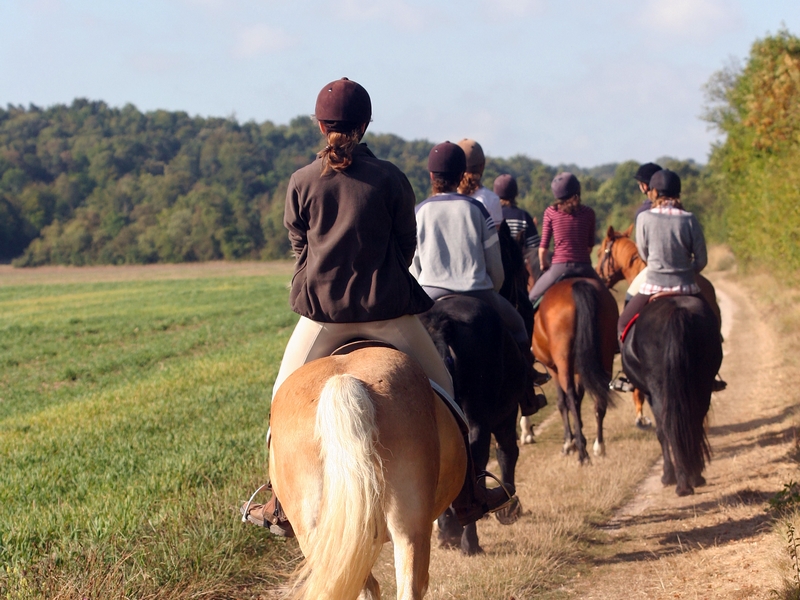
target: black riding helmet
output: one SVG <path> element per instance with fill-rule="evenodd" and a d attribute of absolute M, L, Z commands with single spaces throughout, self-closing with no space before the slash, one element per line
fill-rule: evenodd
<path fill-rule="evenodd" d="M 654 163 L 650 162 L 641 165 L 637 170 L 634 179 L 649 186 L 650 180 L 655 173 L 662 170 L 662 167 Z"/>

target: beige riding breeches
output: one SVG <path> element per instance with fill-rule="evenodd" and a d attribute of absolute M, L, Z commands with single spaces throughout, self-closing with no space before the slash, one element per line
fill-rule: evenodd
<path fill-rule="evenodd" d="M 394 319 L 360 323 L 326 323 L 316 322 L 304 317 L 300 318 L 287 345 L 273 389 L 273 397 L 282 383 L 293 372 L 304 364 L 318 358 L 328 356 L 337 348 L 355 338 L 371 339 L 385 342 L 416 359 L 422 366 L 428 378 L 444 389 L 452 398 L 454 394 L 452 379 L 429 334 L 418 318 L 413 315 L 407 315 Z"/>

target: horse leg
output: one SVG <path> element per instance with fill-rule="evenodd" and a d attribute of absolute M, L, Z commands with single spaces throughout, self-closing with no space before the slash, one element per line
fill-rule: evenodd
<path fill-rule="evenodd" d="M 582 385 L 577 390 L 573 383 L 569 382 L 566 393 L 569 410 L 575 422 L 575 439 L 577 444 L 578 458 L 580 464 L 584 464 L 589 461 L 589 456 L 586 447 L 586 439 L 582 432 L 581 404 L 583 399 L 584 391 Z"/>
<path fill-rule="evenodd" d="M 482 426 L 470 426 L 470 451 L 472 455 L 476 473 L 484 471 L 488 462 L 490 451 L 491 433 L 488 427 Z M 477 533 L 477 526 L 474 522 L 465 526 L 461 538 L 460 547 L 463 554 L 470 556 L 484 552 L 480 546 Z"/>
<path fill-rule="evenodd" d="M 430 542 L 432 525 L 428 524 L 426 528 L 421 521 L 409 531 L 407 523 L 402 524 L 402 528 L 393 523 L 389 523 L 394 549 L 394 558 L 398 600 L 422 600 L 427 590 L 429 582 Z"/>
<path fill-rule="evenodd" d="M 593 453 L 596 457 L 605 456 L 605 448 L 603 432 L 603 423 L 606 413 L 607 408 L 605 406 L 601 406 L 599 402 L 595 398 L 595 411 L 597 430 L 597 436 L 593 446 Z"/>
<path fill-rule="evenodd" d="M 638 389 L 634 389 L 633 394 L 633 400 L 636 412 L 635 427 L 642 429 L 646 429 L 652 427 L 652 421 L 643 415 L 643 408 L 645 401 L 645 394 Z"/>
<path fill-rule="evenodd" d="M 516 443 L 515 418 L 516 415 L 512 415 L 497 427 L 494 432 L 497 443 L 496 450 L 496 455 L 500 468 L 503 483 L 515 484 L 515 470 L 519 455 L 519 449 Z M 518 499 L 511 505 L 496 512 L 495 516 L 501 524 L 507 525 L 512 524 L 518 520 L 522 513 L 522 508 Z"/>
<path fill-rule="evenodd" d="M 521 432 L 520 437 L 520 442 L 522 445 L 535 443 L 534 432 L 533 424 L 528 416 L 521 416 L 519 424 Z"/>
<path fill-rule="evenodd" d="M 675 474 L 675 469 L 671 457 L 669 445 L 666 434 L 657 420 L 656 429 L 657 437 L 662 449 L 663 463 L 663 469 L 661 481 L 664 486 L 675 485 L 677 481 Z"/>
<path fill-rule="evenodd" d="M 438 533 L 437 537 L 440 548 L 454 548 L 459 547 L 463 532 L 463 528 L 458 522 L 452 509 L 448 508 L 445 512 L 440 515 L 437 520 Z"/>
<path fill-rule="evenodd" d="M 557 381 L 556 383 L 558 398 L 558 409 L 561 416 L 564 429 L 564 443 L 562 447 L 562 455 L 567 455 L 576 449 L 576 445 L 570 425 L 569 412 L 567 405 L 566 394 Z"/>
<path fill-rule="evenodd" d="M 359 595 L 358 600 L 380 600 L 381 598 L 380 587 L 378 582 L 371 573 L 370 573 L 363 589 Z"/>

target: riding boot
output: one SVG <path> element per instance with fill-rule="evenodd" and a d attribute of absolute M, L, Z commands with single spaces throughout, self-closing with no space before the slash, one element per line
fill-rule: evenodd
<path fill-rule="evenodd" d="M 551 377 L 549 373 L 536 370 L 535 364 L 541 364 L 535 358 L 530 348 L 530 344 L 527 342 L 518 342 L 518 345 L 527 365 L 531 365 L 533 373 L 533 384 L 539 386 L 543 385 L 549 381 L 550 381 Z"/>
<path fill-rule="evenodd" d="M 253 495 L 248 502 L 241 507 L 242 521 L 246 521 L 259 526 L 269 528 L 270 532 L 281 537 L 294 537 L 294 532 L 291 524 L 286 516 L 280 503 L 274 492 L 266 504 L 254 504 L 252 501 L 256 494 L 262 489 L 273 490 L 270 482 L 259 488 Z"/>
<path fill-rule="evenodd" d="M 456 499 L 452 502 L 451 507 L 459 524 L 463 527 L 478 520 L 488 513 L 497 511 L 511 503 L 515 493 L 515 487 L 511 484 L 498 482 L 499 486 L 495 488 L 487 488 L 485 481 L 487 476 L 497 479 L 486 471 L 477 474 L 470 450 L 468 433 L 462 430 L 467 451 L 467 471 L 464 484 Z"/>

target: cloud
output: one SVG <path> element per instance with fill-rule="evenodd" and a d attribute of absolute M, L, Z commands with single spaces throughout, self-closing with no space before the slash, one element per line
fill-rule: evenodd
<path fill-rule="evenodd" d="M 491 18 L 497 19 L 508 16 L 515 17 L 523 17 L 542 14 L 546 8 L 546 0 L 482 0 L 483 8 L 489 13 Z"/>
<path fill-rule="evenodd" d="M 340 18 L 347 21 L 381 21 L 408 30 L 420 30 L 429 19 L 429 14 L 427 10 L 420 7 L 414 6 L 403 0 L 342 0 L 332 9 L 337 12 Z"/>
<path fill-rule="evenodd" d="M 721 34 L 735 29 L 742 24 L 742 17 L 738 4 L 723 0 L 649 0 L 635 19 L 638 25 L 649 28 L 655 34 L 668 34 L 684 38 L 705 39 L 710 40 Z"/>
<path fill-rule="evenodd" d="M 294 38 L 280 29 L 277 29 L 265 24 L 257 24 L 246 27 L 237 34 L 237 40 L 234 47 L 234 55 L 239 58 L 250 58 L 258 55 L 274 53 L 289 47 L 294 43 Z"/>

